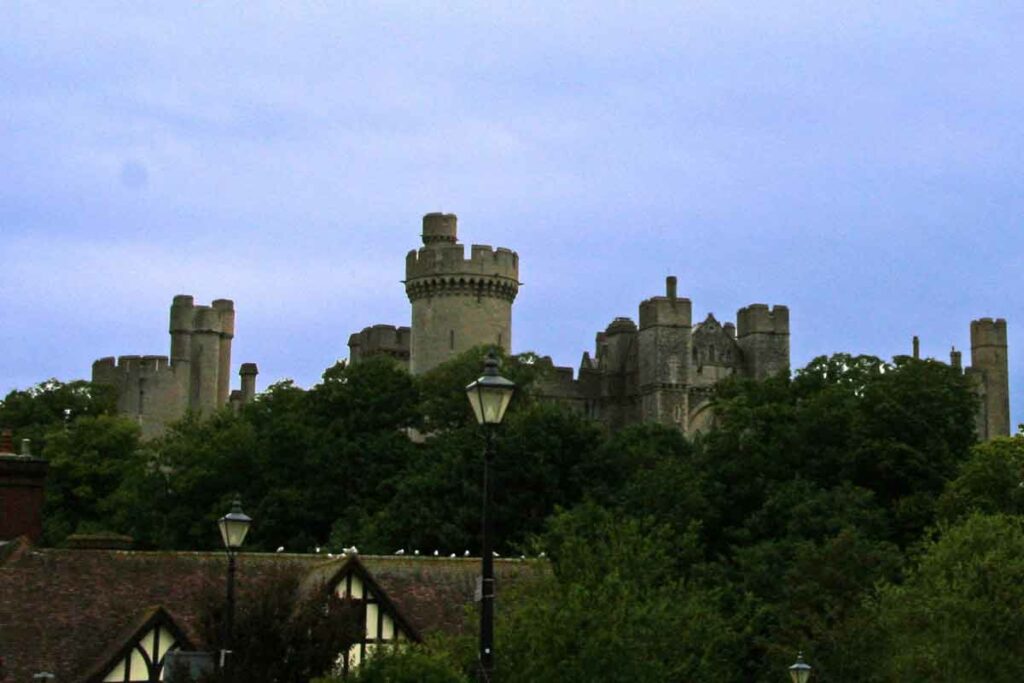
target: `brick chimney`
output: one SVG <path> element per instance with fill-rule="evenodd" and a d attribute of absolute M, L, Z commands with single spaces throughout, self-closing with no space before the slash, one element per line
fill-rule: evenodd
<path fill-rule="evenodd" d="M 0 540 L 10 540 L 25 535 L 34 543 L 42 536 L 42 512 L 45 481 L 49 463 L 44 459 L 31 456 L 28 439 L 23 440 L 20 454 L 14 454 L 11 430 L 4 429 L 0 431 Z"/>

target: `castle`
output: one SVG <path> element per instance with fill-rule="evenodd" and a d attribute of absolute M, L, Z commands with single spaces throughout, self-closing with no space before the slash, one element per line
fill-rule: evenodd
<path fill-rule="evenodd" d="M 558 366 L 538 383 L 539 396 L 558 401 L 614 430 L 638 422 L 657 422 L 693 434 L 707 428 L 712 421 L 711 400 L 713 386 L 726 376 L 765 378 L 790 369 L 789 309 L 782 305 L 752 304 L 738 310 L 735 322 L 721 322 L 711 315 L 694 325 L 691 300 L 678 295 L 676 277 L 669 276 L 663 294 L 640 302 L 638 320 L 617 317 L 596 337 L 594 355 L 584 352 L 578 371 Z M 411 326 L 371 325 L 349 336 L 350 363 L 380 354 L 394 359 L 419 375 L 477 345 L 491 345 L 512 351 L 512 307 L 520 286 L 518 254 L 506 248 L 472 244 L 468 258 L 457 234 L 456 215 L 433 213 L 423 216 L 422 246 L 407 253 L 404 285 L 411 307 Z M 238 407 L 254 398 L 257 369 L 254 363 L 241 364 L 241 391 L 229 392 L 231 340 L 235 331 L 233 302 L 221 299 L 208 306 L 195 306 L 191 296 L 176 296 L 170 310 L 171 356 L 103 358 L 93 364 L 93 380 L 118 387 L 118 411 L 137 417 L 146 436 L 158 435 L 166 424 L 190 411 L 202 413 L 229 403 Z M 980 398 L 977 428 L 981 440 L 1010 433 L 1006 320 L 983 318 L 970 323 L 971 366 L 963 370 L 960 351 L 951 351 L 950 365 L 966 373 Z"/>
<path fill-rule="evenodd" d="M 231 347 L 235 324 L 234 304 L 231 300 L 217 299 L 209 306 L 195 305 L 193 296 L 179 295 L 174 297 L 171 307 L 169 331 L 171 336 L 170 357 L 158 355 L 107 357 L 94 361 L 92 368 L 92 381 L 114 386 L 117 391 L 117 408 L 119 413 L 131 416 L 138 420 L 144 438 L 161 435 L 168 423 L 181 418 L 188 412 L 207 413 L 229 403 L 238 406 L 252 400 L 255 394 L 257 367 L 255 363 L 243 363 L 240 368 L 241 390 L 230 391 Z"/>

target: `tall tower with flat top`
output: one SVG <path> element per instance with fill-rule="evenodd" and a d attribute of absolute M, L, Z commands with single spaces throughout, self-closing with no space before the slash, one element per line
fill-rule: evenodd
<path fill-rule="evenodd" d="M 412 309 L 409 368 L 413 374 L 422 374 L 451 358 L 477 345 L 495 345 L 507 351 L 511 349 L 511 308 L 519 289 L 517 254 L 509 249 L 484 245 L 472 245 L 467 259 L 464 246 L 457 241 L 457 217 L 453 214 L 431 213 L 423 217 L 422 247 L 407 254 L 405 287 Z"/>

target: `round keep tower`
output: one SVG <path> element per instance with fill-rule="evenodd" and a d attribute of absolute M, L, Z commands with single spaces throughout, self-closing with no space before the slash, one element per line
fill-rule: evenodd
<path fill-rule="evenodd" d="M 414 374 L 422 374 L 443 362 L 477 345 L 496 345 L 509 352 L 511 346 L 511 306 L 518 292 L 518 255 L 509 249 L 478 245 L 471 245 L 470 257 L 466 258 L 464 246 L 457 241 L 457 217 L 453 214 L 431 213 L 423 217 L 422 247 L 407 254 L 405 287 L 412 307 L 410 351 L 410 371 Z"/>

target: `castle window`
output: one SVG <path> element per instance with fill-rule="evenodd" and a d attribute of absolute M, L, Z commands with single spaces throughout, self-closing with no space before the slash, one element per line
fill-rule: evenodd
<path fill-rule="evenodd" d="M 450 330 L 449 335 L 449 342 L 450 350 L 454 350 L 455 346 L 455 335 L 454 330 Z"/>
<path fill-rule="evenodd" d="M 499 331 L 498 335 L 498 339 L 497 343 L 499 347 L 501 347 L 503 343 L 503 333 Z"/>

